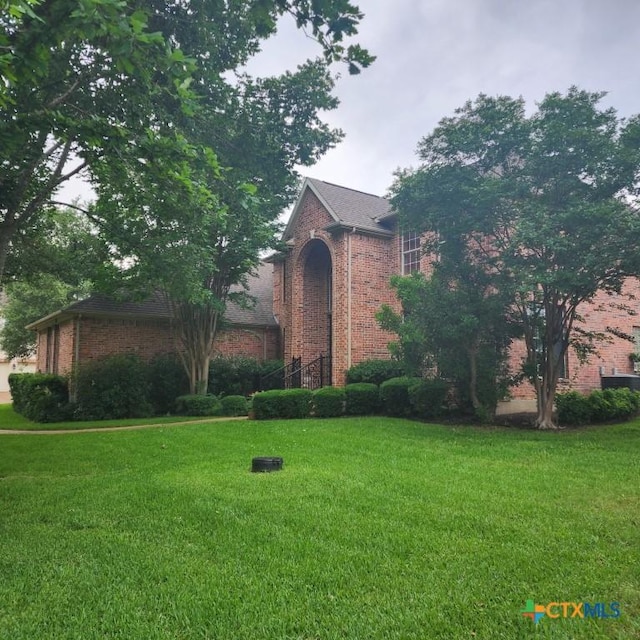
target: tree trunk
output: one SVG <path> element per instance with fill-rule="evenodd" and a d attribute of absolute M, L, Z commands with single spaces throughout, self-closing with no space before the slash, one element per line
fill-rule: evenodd
<path fill-rule="evenodd" d="M 172 303 L 174 321 L 178 339 L 181 346 L 180 355 L 189 379 L 190 391 L 191 395 L 206 395 L 208 387 L 210 362 L 213 352 L 213 345 L 217 332 L 220 308 L 212 304 L 193 304 L 186 302 Z"/>
<path fill-rule="evenodd" d="M 15 231 L 15 224 L 7 220 L 0 224 L 0 288 L 4 280 L 4 277 L 9 250 L 12 238 Z"/>
<path fill-rule="evenodd" d="M 553 407 L 555 394 L 543 394 L 547 397 L 544 397 L 542 403 L 539 403 L 538 414 L 536 420 L 536 428 L 543 430 L 554 430 L 559 428 L 554 421 L 553 416 Z"/>
<path fill-rule="evenodd" d="M 190 377 L 190 393 L 193 395 L 206 395 L 208 387 L 210 358 L 209 354 L 203 353 L 200 354 L 196 353 L 189 369 L 194 373 Z"/>
<path fill-rule="evenodd" d="M 468 350 L 470 372 L 469 383 L 469 387 L 470 399 L 474 410 L 480 409 L 481 405 L 477 393 L 477 361 L 478 349 L 476 345 Z"/>

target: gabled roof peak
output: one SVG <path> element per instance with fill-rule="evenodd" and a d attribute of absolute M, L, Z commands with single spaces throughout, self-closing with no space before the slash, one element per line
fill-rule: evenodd
<path fill-rule="evenodd" d="M 388 234 L 390 230 L 380 224 L 378 220 L 389 216 L 392 211 L 390 202 L 386 199 L 376 195 L 327 182 L 313 178 L 305 178 L 301 191 L 283 236 L 284 241 L 290 239 L 293 235 L 293 229 L 297 218 L 300 212 L 305 193 L 308 189 L 318 198 L 338 227 L 353 228 L 363 232 L 368 232 Z"/>

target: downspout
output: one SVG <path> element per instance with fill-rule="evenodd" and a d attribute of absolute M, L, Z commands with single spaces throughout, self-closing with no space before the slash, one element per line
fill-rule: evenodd
<path fill-rule="evenodd" d="M 70 391 L 70 401 L 74 403 L 77 401 L 76 384 L 76 374 L 79 363 L 80 347 L 81 314 L 79 314 L 76 319 L 74 354 L 74 360 L 72 364 L 71 375 L 72 384 Z"/>
<path fill-rule="evenodd" d="M 347 264 L 347 370 L 351 368 L 352 356 L 352 242 L 351 244 L 352 235 L 356 232 L 356 228 L 354 226 L 347 237 L 347 247 L 348 251 Z"/>

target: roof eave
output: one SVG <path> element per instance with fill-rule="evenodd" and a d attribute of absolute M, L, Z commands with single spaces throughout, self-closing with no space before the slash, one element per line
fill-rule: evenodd
<path fill-rule="evenodd" d="M 25 326 L 26 329 L 36 331 L 58 324 L 67 320 L 80 317 L 85 318 L 105 318 L 125 320 L 153 320 L 167 322 L 171 319 L 169 314 L 160 314 L 110 311 L 80 310 L 62 310 L 51 314 Z"/>
<path fill-rule="evenodd" d="M 394 232 L 383 229 L 376 229 L 355 225 L 351 225 L 341 222 L 337 222 L 326 226 L 322 229 L 330 233 L 347 232 L 357 232 L 363 235 L 366 235 L 378 237 L 391 238 L 395 236 Z"/>

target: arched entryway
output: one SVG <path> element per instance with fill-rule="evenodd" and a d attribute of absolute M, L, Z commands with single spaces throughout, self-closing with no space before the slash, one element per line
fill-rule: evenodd
<path fill-rule="evenodd" d="M 302 319 L 301 326 L 302 332 L 301 351 L 302 365 L 304 366 L 322 356 L 328 359 L 325 376 L 324 384 L 330 384 L 330 365 L 332 350 L 333 271 L 331 254 L 327 245 L 322 240 L 316 239 L 308 243 L 301 254 L 300 259 L 303 265 L 302 274 Z"/>

